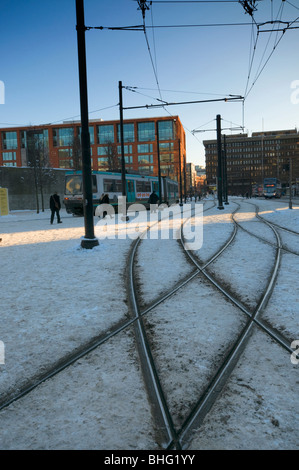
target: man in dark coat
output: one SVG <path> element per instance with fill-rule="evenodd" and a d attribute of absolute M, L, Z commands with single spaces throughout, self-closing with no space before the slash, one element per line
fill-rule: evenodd
<path fill-rule="evenodd" d="M 150 196 L 148 200 L 148 201 L 150 205 L 150 211 L 155 213 L 157 209 L 157 204 L 159 200 L 159 198 L 155 191 L 153 191 Z"/>
<path fill-rule="evenodd" d="M 57 192 L 55 192 L 50 198 L 51 219 L 51 224 L 53 224 L 55 214 L 56 212 L 57 219 L 57 223 L 62 223 L 60 219 L 60 215 L 59 212 L 61 208 L 60 198 Z"/>

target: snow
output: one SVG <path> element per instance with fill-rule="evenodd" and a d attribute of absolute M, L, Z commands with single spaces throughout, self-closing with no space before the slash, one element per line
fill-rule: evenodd
<path fill-rule="evenodd" d="M 5 363 L 0 365 L 0 390 L 2 403 L 36 380 L 50 368 L 61 365 L 69 355 L 98 338 L 104 338 L 116 327 L 129 320 L 128 303 L 126 292 L 127 258 L 133 240 L 148 226 L 146 221 L 122 223 L 117 216 L 103 223 L 95 219 L 95 233 L 101 243 L 91 250 L 81 249 L 80 242 L 84 234 L 84 218 L 70 216 L 62 209 L 61 214 L 63 224 L 50 226 L 50 211 L 37 214 L 31 211 L 12 212 L 7 216 L 0 217 L 1 281 L 1 308 L 0 340 L 5 346 Z M 144 384 L 132 326 L 127 326 L 69 367 L 42 383 L 32 391 L 0 411 L 0 449 L 158 449 L 161 444 Z M 190 449 L 297 449 L 299 433 L 295 421 L 298 417 L 298 365 L 291 362 L 289 353 L 277 345 L 262 331 L 255 327 L 246 349 L 219 398 L 190 442 Z M 163 303 L 144 316 L 157 365 L 175 426 L 179 427 L 220 364 L 222 356 L 236 338 L 247 318 L 199 273 L 196 277 Z M 202 263 L 207 262 L 233 233 L 232 212 L 239 208 L 234 217 L 245 228 L 274 243 L 273 233 L 268 226 L 257 221 L 253 204 L 260 207 L 260 215 L 278 224 L 299 231 L 299 206 L 289 210 L 287 201 L 245 200 L 231 197 L 230 204 L 221 212 L 209 201 L 205 201 L 203 220 L 203 246 L 193 251 Z M 231 244 L 207 269 L 234 291 L 248 308 L 254 309 L 273 263 L 275 248 L 240 230 Z M 174 225 L 173 240 L 155 239 L 154 235 L 141 241 L 137 252 L 138 288 L 142 298 L 142 307 L 194 272 L 195 268 L 183 252 L 178 239 L 179 223 Z M 263 315 L 264 319 L 282 332 L 291 342 L 299 338 L 298 291 L 296 284 L 299 272 L 298 256 L 284 251 L 275 288 Z M 296 251 L 298 236 L 280 232 L 283 242 Z M 181 212 L 177 205 L 174 218 Z M 157 269 L 160 258 L 164 262 Z"/>

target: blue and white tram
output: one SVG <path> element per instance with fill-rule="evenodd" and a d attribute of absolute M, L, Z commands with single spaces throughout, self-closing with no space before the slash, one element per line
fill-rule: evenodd
<path fill-rule="evenodd" d="M 275 197 L 276 198 L 280 198 L 282 189 L 280 180 L 276 178 L 266 178 L 264 179 L 263 190 L 263 194 L 265 198 L 271 198 Z"/>
<path fill-rule="evenodd" d="M 108 194 L 110 203 L 114 208 L 117 213 L 118 205 L 118 197 L 122 195 L 122 177 L 121 173 L 94 171 L 92 174 L 92 187 L 94 212 L 99 203 L 102 194 Z M 134 203 L 142 203 L 149 209 L 148 199 L 150 195 L 154 190 L 159 197 L 159 184 L 158 177 L 133 174 L 126 174 L 126 191 L 127 205 Z M 76 171 L 68 171 L 65 176 L 65 182 L 64 203 L 67 213 L 71 213 L 75 215 L 83 215 L 83 195 L 82 172 Z M 178 189 L 178 183 L 165 177 L 161 177 L 162 195 L 162 202 L 169 204 L 177 203 L 179 198 Z"/>

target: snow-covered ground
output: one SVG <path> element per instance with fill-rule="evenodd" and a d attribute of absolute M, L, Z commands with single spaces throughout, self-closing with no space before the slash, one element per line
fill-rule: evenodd
<path fill-rule="evenodd" d="M 100 244 L 91 250 L 81 249 L 80 242 L 85 230 L 83 218 L 72 217 L 62 210 L 62 225 L 50 225 L 50 211 L 38 214 L 31 211 L 13 212 L 0 218 L 1 282 L 1 305 L 0 344 L 5 346 L 4 364 L 0 364 L 0 384 L 1 402 L 14 395 L 41 374 L 93 339 L 105 334 L 116 325 L 129 318 L 125 285 L 126 261 L 133 237 L 104 238 L 102 228 Z M 36 388 L 32 392 L 0 411 L 0 449 L 157 449 L 155 426 L 144 385 L 132 328 L 127 327 L 88 355 Z M 293 364 L 288 353 L 280 348 L 261 331 L 255 330 L 246 351 L 223 392 L 192 441 L 191 449 L 298 448 L 298 364 Z M 176 339 L 174 348 L 167 341 L 161 351 L 161 369 L 165 368 L 163 357 L 181 357 L 177 370 L 167 370 L 164 380 L 172 390 L 168 400 L 183 411 L 202 386 L 194 379 L 190 380 L 186 403 L 182 403 L 181 388 L 193 373 L 200 378 L 209 375 L 208 367 L 225 346 L 228 332 L 233 339 L 244 320 L 229 303 L 221 307 L 220 294 L 197 280 L 188 284 L 188 288 L 167 301 L 158 312 L 152 311 L 147 318 L 155 330 L 157 339 L 162 346 L 164 337 L 172 332 Z M 263 284 L 267 259 L 273 263 L 272 248 L 244 232 L 210 268 L 234 283 L 240 296 L 252 303 Z M 298 291 L 295 284 L 299 274 L 298 256 L 283 253 L 279 279 L 265 312 L 265 318 L 293 341 L 299 339 Z M 166 289 L 176 277 L 175 263 L 183 265 L 182 277 L 192 270 L 177 251 L 178 240 L 153 240 L 141 241 L 144 256 L 138 256 L 139 269 L 145 278 L 140 280 L 146 301 L 153 299 L 146 287 L 151 280 Z M 236 207 L 234 202 L 241 205 L 238 221 L 250 230 L 250 220 L 257 224 L 253 207 L 242 200 L 232 198 L 225 210 L 219 211 L 216 206 L 204 214 L 203 246 L 196 253 L 205 262 L 232 234 L 233 226 L 230 215 Z M 288 210 L 288 202 L 252 201 L 259 204 L 262 216 L 274 222 L 299 231 L 299 209 Z M 151 262 L 150 249 L 165 256 L 164 270 L 157 276 L 156 263 Z M 248 265 L 247 276 L 241 276 L 245 261 Z M 107 234 L 113 221 L 108 220 Z M 124 235 L 123 223 L 118 234 Z M 101 234 L 95 225 L 96 237 Z M 265 225 L 265 237 L 270 229 Z"/>

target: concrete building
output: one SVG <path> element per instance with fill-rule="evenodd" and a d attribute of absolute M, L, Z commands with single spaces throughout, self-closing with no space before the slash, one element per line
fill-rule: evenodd
<path fill-rule="evenodd" d="M 247 192 L 251 193 L 252 185 L 261 185 L 265 177 L 275 177 L 281 180 L 283 187 L 288 187 L 290 175 L 294 183 L 299 176 L 299 134 L 297 129 L 290 130 L 259 132 L 254 132 L 250 137 L 248 134 L 230 135 L 222 136 L 222 141 L 223 155 L 226 151 L 228 192 L 230 194 L 244 194 Z M 216 188 L 216 180 L 218 163 L 217 140 L 207 140 L 203 142 L 205 148 L 207 185 L 211 188 Z"/>

